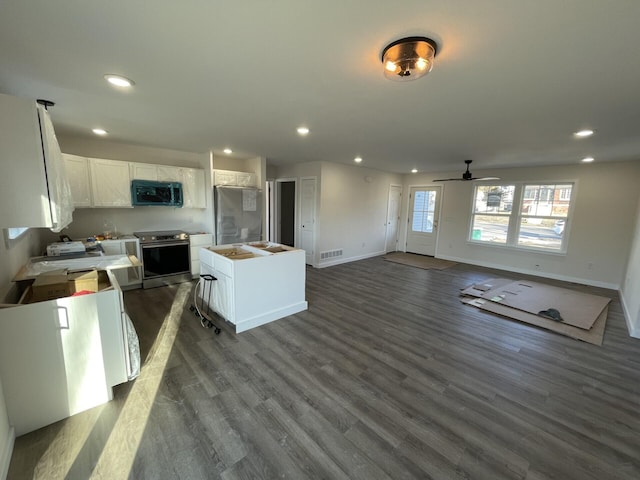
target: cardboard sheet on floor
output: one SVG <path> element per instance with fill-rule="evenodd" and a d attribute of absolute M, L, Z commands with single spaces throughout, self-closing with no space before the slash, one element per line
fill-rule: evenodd
<path fill-rule="evenodd" d="M 563 288 L 530 281 L 519 280 L 484 292 L 481 298 L 532 314 L 536 315 L 541 311 L 553 308 L 559 311 L 563 319 L 562 323 L 587 330 L 590 329 L 603 310 L 611 302 L 610 298 L 583 293 Z"/>
<path fill-rule="evenodd" d="M 477 297 L 481 297 L 489 291 L 497 289 L 506 285 L 513 282 L 513 280 L 501 278 L 494 278 L 472 285 L 466 288 L 461 291 L 461 295 L 468 296 Z"/>
<path fill-rule="evenodd" d="M 470 297 L 463 297 L 462 301 L 467 304 L 492 313 L 549 330 L 579 340 L 596 345 L 601 346 L 603 341 L 604 333 L 608 312 L 608 305 L 602 310 L 593 324 L 592 328 L 588 330 L 569 325 L 516 309 L 510 307 L 502 304 L 484 300 L 485 299 Z"/>

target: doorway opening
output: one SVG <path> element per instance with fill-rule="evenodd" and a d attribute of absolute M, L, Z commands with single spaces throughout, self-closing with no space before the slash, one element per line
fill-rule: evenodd
<path fill-rule="evenodd" d="M 276 182 L 276 223 L 275 228 L 276 242 L 285 245 L 295 247 L 295 227 L 296 205 L 296 179 L 278 179 Z"/>

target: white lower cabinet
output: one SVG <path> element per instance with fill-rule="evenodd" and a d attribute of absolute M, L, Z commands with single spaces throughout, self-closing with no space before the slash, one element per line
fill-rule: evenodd
<path fill-rule="evenodd" d="M 197 278 L 200 273 L 200 258 L 199 253 L 201 248 L 206 247 L 213 245 L 213 234 L 189 234 L 190 245 L 190 249 L 191 271 L 193 278 Z"/>
<path fill-rule="evenodd" d="M 112 399 L 112 387 L 128 380 L 122 297 L 115 278 L 110 276 L 111 287 L 94 294 L 63 298 L 0 309 L 0 371 L 9 421 L 19 436 L 106 402 Z"/>

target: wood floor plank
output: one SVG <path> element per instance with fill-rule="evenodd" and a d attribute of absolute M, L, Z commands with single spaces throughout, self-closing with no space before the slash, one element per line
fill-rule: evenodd
<path fill-rule="evenodd" d="M 232 326 L 215 317 L 223 332 L 218 336 L 202 326 L 189 308 L 188 284 L 125 292 L 125 304 L 139 334 L 143 364 L 139 379 L 115 388 L 114 401 L 16 439 L 8 479 L 78 479 L 115 477 L 137 479 L 246 479 L 269 478 L 322 479 L 527 479 L 640 479 L 640 341 L 629 337 L 617 292 L 553 280 L 530 279 L 611 298 L 603 345 L 599 347 L 474 309 L 459 302 L 458 293 L 466 286 L 493 278 L 527 279 L 521 275 L 461 264 L 442 270 L 424 270 L 391 263 L 378 257 L 322 269 L 307 268 L 306 294 L 309 310 L 236 335 Z M 124 434 L 135 426 L 142 433 L 138 443 Z M 108 454 L 109 439 L 121 438 L 123 443 Z M 129 467 L 122 461 L 121 454 L 133 454 Z"/>

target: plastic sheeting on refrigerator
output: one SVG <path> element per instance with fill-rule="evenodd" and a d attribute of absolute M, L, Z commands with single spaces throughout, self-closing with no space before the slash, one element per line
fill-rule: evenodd
<path fill-rule="evenodd" d="M 216 244 L 219 245 L 246 242 L 260 241 L 262 236 L 262 206 L 263 198 L 261 189 L 241 187 L 223 186 L 215 186 L 215 212 L 216 234 Z"/>

